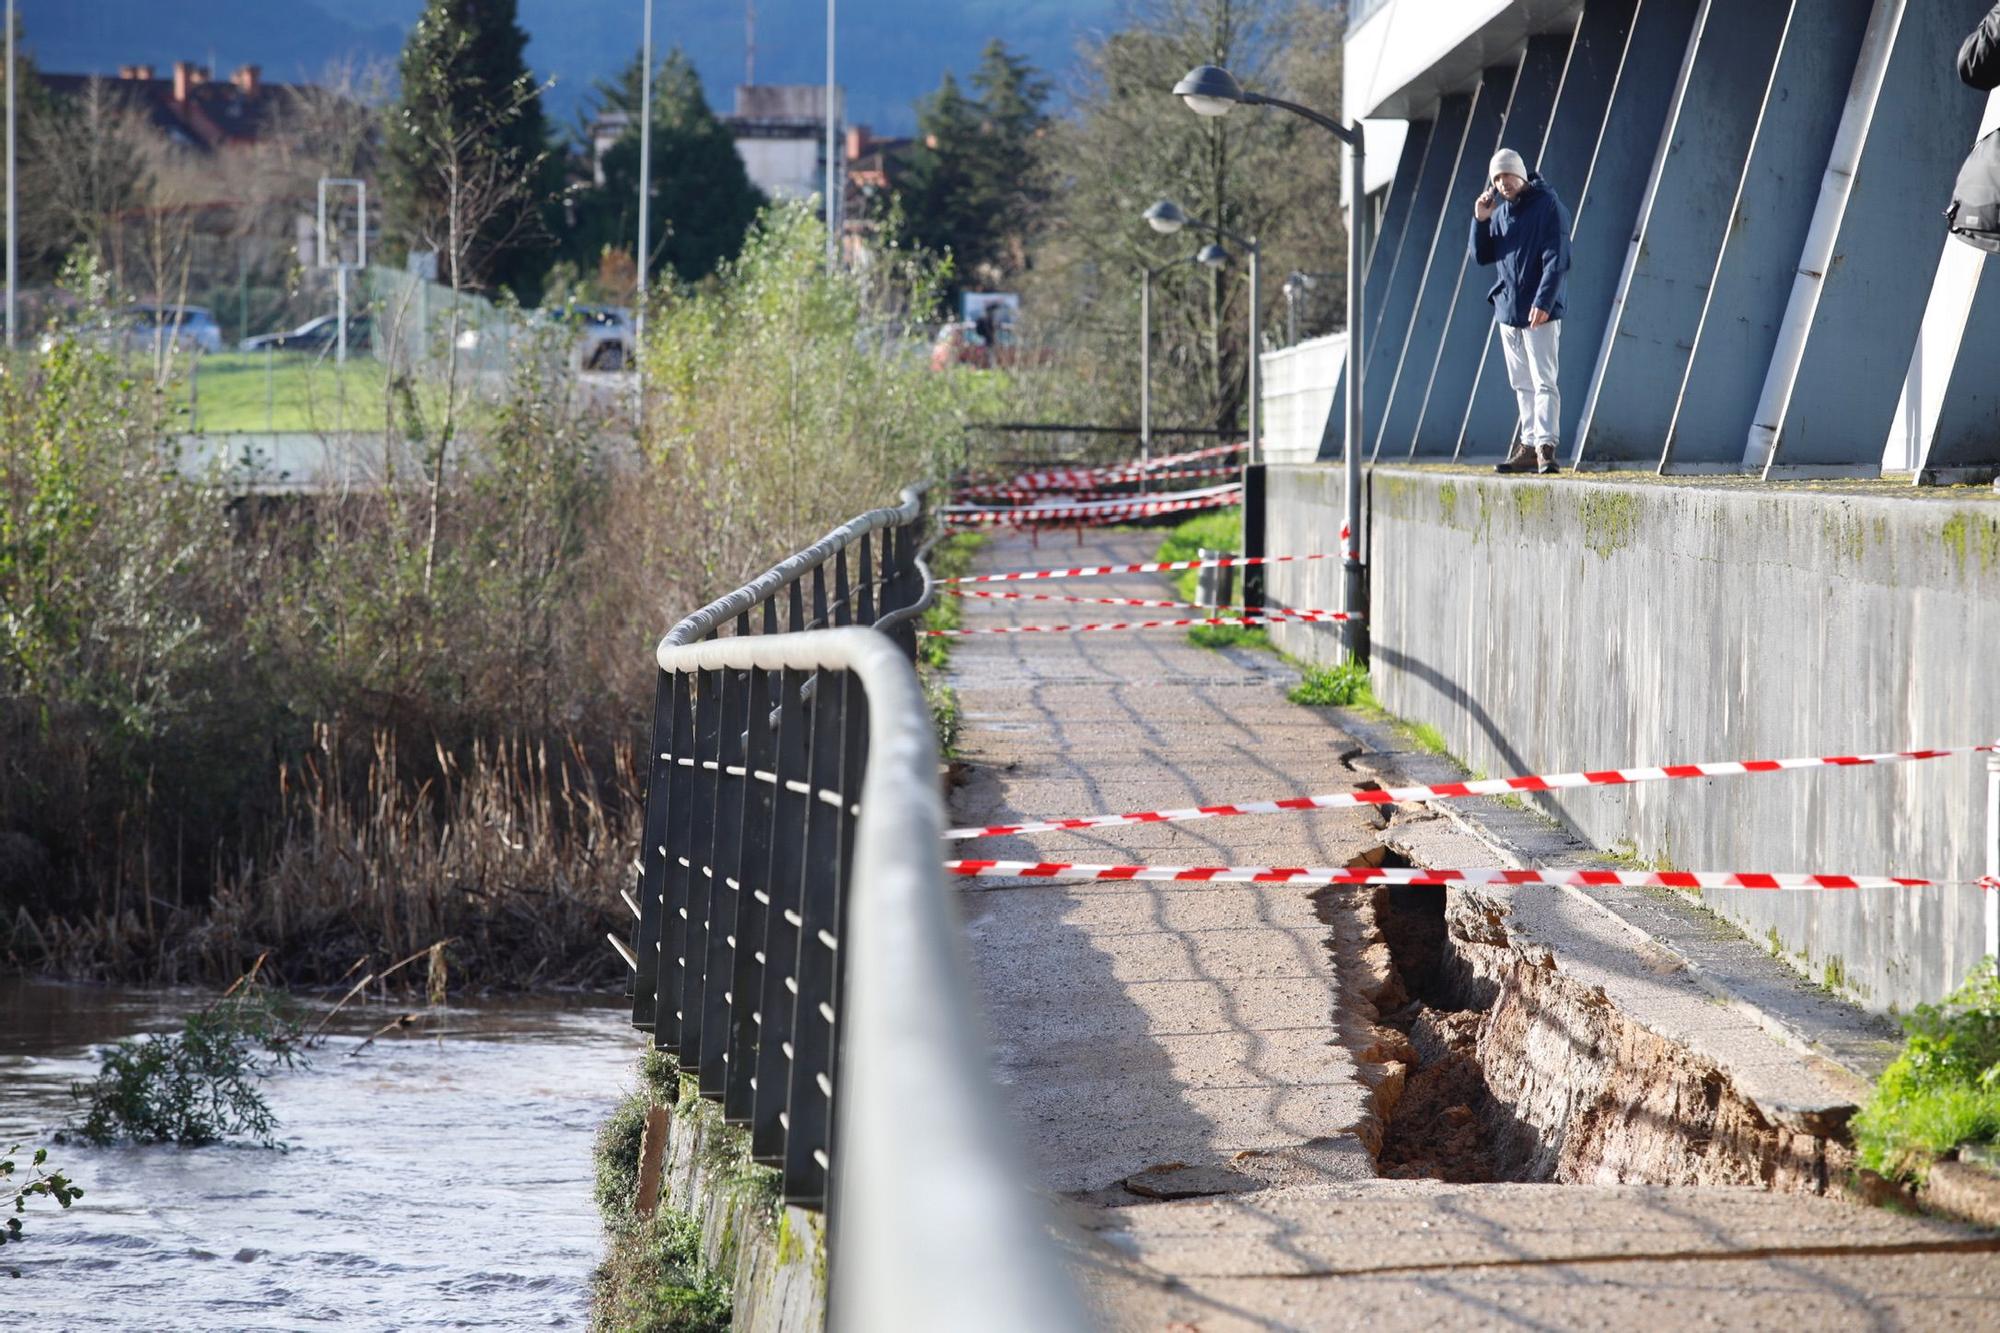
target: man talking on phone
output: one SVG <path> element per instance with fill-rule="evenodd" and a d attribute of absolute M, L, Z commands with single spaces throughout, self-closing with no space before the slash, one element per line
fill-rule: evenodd
<path fill-rule="evenodd" d="M 1513 447 L 1496 471 L 1555 473 L 1560 419 L 1558 380 L 1560 322 L 1565 310 L 1566 275 L 1570 265 L 1570 215 L 1542 176 L 1530 172 L 1518 152 L 1503 148 L 1490 159 L 1488 188 L 1476 199 L 1470 244 L 1471 256 L 1480 266 L 1498 266 L 1498 279 L 1487 297 L 1494 307 L 1510 383 L 1518 402 L 1519 424 Z"/>

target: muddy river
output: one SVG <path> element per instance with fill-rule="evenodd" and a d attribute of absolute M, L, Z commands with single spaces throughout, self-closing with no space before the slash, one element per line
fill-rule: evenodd
<path fill-rule="evenodd" d="M 484 1327 L 582 1327 L 587 1319 L 589 1274 L 602 1248 L 591 1191 L 591 1137 L 631 1079 L 638 1039 L 613 1001 L 509 1001 L 448 1007 L 425 1034 L 385 1037 L 356 1055 L 361 1036 L 402 1011 L 384 1007 L 340 1015 L 340 1034 L 314 1053 L 310 1067 L 278 1072 L 264 1086 L 287 1150 L 221 1145 L 204 1148 L 51 1146 L 51 1158 L 87 1192 L 66 1214 L 40 1199 L 27 1215 L 25 1240 L 0 1254 L 0 1324 L 22 1314 L 31 1328 L 234 1329 Z M 206 997 L 190 992 L 120 990 L 0 979 L 0 1144 L 43 1144 L 74 1109 L 69 1084 L 96 1073 L 96 1047 L 143 1032 L 171 1030 Z"/>

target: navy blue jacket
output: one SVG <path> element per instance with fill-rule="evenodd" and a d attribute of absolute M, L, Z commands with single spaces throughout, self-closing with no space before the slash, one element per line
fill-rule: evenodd
<path fill-rule="evenodd" d="M 1498 280 L 1488 294 L 1500 324 L 1528 328 L 1531 309 L 1540 308 L 1559 320 L 1565 312 L 1566 275 L 1570 265 L 1570 215 L 1540 174 L 1534 174 L 1516 201 L 1499 200 L 1488 221 L 1472 220 L 1470 244 L 1471 259 L 1483 266 L 1498 264 Z"/>

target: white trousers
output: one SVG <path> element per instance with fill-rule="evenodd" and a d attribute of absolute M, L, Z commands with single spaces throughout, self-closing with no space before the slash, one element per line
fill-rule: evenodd
<path fill-rule="evenodd" d="M 1498 327 L 1510 384 L 1517 399 L 1519 415 L 1519 442 L 1528 446 L 1557 445 L 1560 426 L 1560 405 L 1558 374 L 1560 320 L 1552 320 L 1536 328 L 1518 328 L 1503 324 Z"/>

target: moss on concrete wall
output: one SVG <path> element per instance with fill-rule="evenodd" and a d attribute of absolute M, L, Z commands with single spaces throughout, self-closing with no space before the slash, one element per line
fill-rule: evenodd
<path fill-rule="evenodd" d="M 670 1056 L 650 1049 L 641 1059 L 639 1085 L 615 1111 L 599 1136 L 597 1198 L 607 1231 L 607 1256 L 596 1276 L 592 1326 L 601 1330 L 707 1333 L 711 1330 L 819 1330 L 825 1323 L 825 1232 L 823 1215 L 781 1204 L 779 1173 L 751 1161 L 747 1132 L 723 1122 L 719 1108 L 698 1096 L 693 1080 L 681 1075 Z M 660 1205 L 655 1218 L 643 1221 L 632 1213 L 644 1120 L 650 1105 L 670 1106 Z"/>

